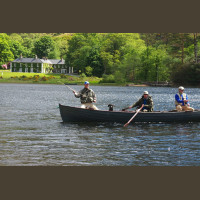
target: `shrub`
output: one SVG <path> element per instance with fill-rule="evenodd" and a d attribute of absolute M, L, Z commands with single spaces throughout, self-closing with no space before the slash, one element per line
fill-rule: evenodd
<path fill-rule="evenodd" d="M 6 70 L 7 69 L 7 65 L 6 64 L 2 64 L 4 65 L 1 65 L 2 69 Z"/>
<path fill-rule="evenodd" d="M 86 78 L 85 72 L 84 74 L 83 72 L 80 76 L 80 78 L 84 79 L 85 78 Z"/>
<path fill-rule="evenodd" d="M 38 75 L 34 75 L 34 77 L 32 78 L 37 79 L 41 77 Z"/>
<path fill-rule="evenodd" d="M 85 68 L 87 76 L 92 76 L 93 68 L 89 66 L 88 66 Z"/>
<path fill-rule="evenodd" d="M 101 81 L 99 82 L 102 83 L 115 83 L 114 75 L 110 74 L 112 75 L 108 75 L 104 74 Z"/>
<path fill-rule="evenodd" d="M 64 74 L 62 74 L 61 73 L 60 78 L 66 78 L 68 77 Z"/>
<path fill-rule="evenodd" d="M 69 82 L 70 81 L 74 81 L 74 78 L 72 77 L 68 77 Z"/>
<path fill-rule="evenodd" d="M 51 75 L 49 78 L 50 79 L 55 79 L 55 77 Z"/>
<path fill-rule="evenodd" d="M 47 81 L 48 79 L 49 78 L 45 76 L 40 79 L 43 81 Z"/>

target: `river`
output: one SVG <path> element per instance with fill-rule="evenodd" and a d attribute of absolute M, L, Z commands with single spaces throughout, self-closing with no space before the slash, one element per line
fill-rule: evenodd
<path fill-rule="evenodd" d="M 80 106 L 80 100 L 74 97 L 73 93 L 66 86 L 62 85 L 18 84 L 0 84 L 0 146 L 0 166 L 200 166 L 200 123 L 188 123 L 168 124 L 164 123 L 154 124 L 132 124 L 125 128 L 120 124 L 115 123 L 113 124 L 102 123 L 92 124 L 83 123 L 83 124 L 62 123 L 58 107 L 59 103 L 72 106 Z M 115 105 L 114 110 L 119 110 L 131 104 L 140 98 L 144 90 L 148 90 L 154 101 L 154 110 L 169 110 L 174 109 L 174 96 L 177 92 L 177 88 L 159 87 L 126 87 L 94 86 L 90 85 L 97 95 L 97 101 L 96 106 L 100 109 L 109 110 L 107 105 L 111 103 Z M 192 107 L 200 110 L 199 88 L 186 88 L 185 91 L 188 95 Z M 78 91 L 84 86 L 73 85 L 72 88 Z"/>

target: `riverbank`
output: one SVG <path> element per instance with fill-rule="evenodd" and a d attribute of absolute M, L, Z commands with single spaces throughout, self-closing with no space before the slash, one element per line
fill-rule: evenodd
<path fill-rule="evenodd" d="M 81 76 L 74 74 L 57 74 L 49 73 L 51 74 L 33 73 L 14 72 L 10 72 L 10 70 L 0 70 L 0 83 L 4 83 L 31 84 L 61 84 L 78 85 L 82 85 L 86 80 L 90 82 L 90 84 L 94 85 L 109 86 L 117 86 L 138 87 L 177 87 L 180 85 L 176 85 L 169 83 L 161 83 L 157 84 L 153 82 L 132 83 L 103 83 L 101 82 L 102 78 Z M 200 86 L 190 86 L 184 85 L 184 87 L 188 87 L 199 88 Z"/>
<path fill-rule="evenodd" d="M 62 84 L 66 83 L 71 84 L 84 84 L 82 83 L 86 80 L 90 82 L 92 84 L 97 84 L 100 82 L 101 78 L 95 77 L 82 77 L 77 75 L 61 74 L 57 74 L 49 73 L 51 74 L 33 73 L 27 73 L 15 72 L 11 72 L 7 70 L 0 70 L 0 83 L 24 83 L 35 84 L 33 83 L 42 84 Z"/>
<path fill-rule="evenodd" d="M 82 85 L 86 80 L 90 82 L 90 84 L 94 85 L 109 86 L 128 86 L 131 84 L 123 83 L 103 83 L 101 82 L 102 78 L 94 77 L 89 77 L 76 75 L 68 74 L 57 74 L 49 73 L 51 74 L 33 73 L 11 72 L 8 70 L 0 70 L 0 83 L 11 83 L 24 84 L 22 83 L 29 84 L 36 84 L 34 83 L 41 84 L 61 84 L 78 85 Z M 145 86 L 142 84 L 140 85 L 136 85 L 133 86 Z"/>

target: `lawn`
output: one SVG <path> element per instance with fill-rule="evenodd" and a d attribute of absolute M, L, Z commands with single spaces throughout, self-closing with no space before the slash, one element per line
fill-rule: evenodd
<path fill-rule="evenodd" d="M 77 75 L 71 75 L 57 74 L 49 73 L 51 74 L 33 73 L 14 72 L 10 72 L 9 70 L 0 70 L 0 83 L 29 83 L 48 84 L 61 84 L 65 83 L 74 84 L 84 84 L 82 83 L 86 80 L 95 85 L 98 84 L 101 79 L 102 78 L 94 77 L 81 77 Z"/>

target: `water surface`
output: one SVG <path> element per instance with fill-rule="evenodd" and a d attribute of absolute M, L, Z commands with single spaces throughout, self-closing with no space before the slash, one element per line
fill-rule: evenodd
<path fill-rule="evenodd" d="M 0 84 L 0 146 L 0 165 L 3 166 L 104 166 L 200 166 L 200 123 L 156 124 L 133 124 L 124 129 L 123 124 L 97 123 L 83 123 L 79 124 L 71 123 L 62 123 L 58 107 L 59 103 L 72 106 L 80 106 L 80 102 L 66 86 L 62 85 L 19 84 Z M 111 103 L 115 105 L 114 109 L 119 110 L 137 101 L 141 96 L 144 90 L 148 90 L 154 101 L 154 110 L 169 110 L 174 109 L 174 96 L 178 88 L 140 87 L 122 87 L 94 86 L 90 85 L 97 95 L 97 101 L 96 106 L 100 109 L 109 110 L 107 105 Z M 200 101 L 198 97 L 200 89 L 196 88 L 185 88 L 193 108 L 200 109 Z M 79 91 L 84 86 L 78 86 L 70 86 Z"/>

